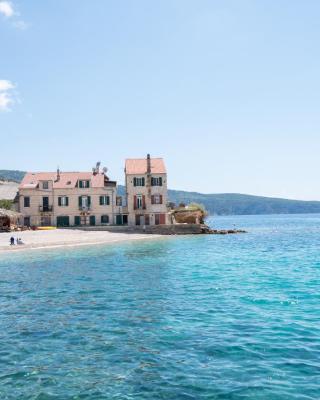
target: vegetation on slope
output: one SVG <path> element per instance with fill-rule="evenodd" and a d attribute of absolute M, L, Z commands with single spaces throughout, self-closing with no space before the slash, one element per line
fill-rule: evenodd
<path fill-rule="evenodd" d="M 19 183 L 23 178 L 25 174 L 25 172 L 24 171 L 14 170 L 0 170 L 0 181 L 3 180 L 11 181 Z"/>

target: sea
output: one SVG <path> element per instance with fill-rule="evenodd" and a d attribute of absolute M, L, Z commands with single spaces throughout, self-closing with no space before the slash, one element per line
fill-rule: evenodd
<path fill-rule="evenodd" d="M 67 400 L 71 399 L 154 400 L 248 399 L 257 400 L 320 400 L 320 215 L 262 215 L 256 216 L 234 216 L 209 218 L 208 222 L 212 227 L 245 229 L 247 233 L 231 235 L 170 236 L 157 239 L 119 244 L 38 250 L 0 254 L 0 400 Z"/>

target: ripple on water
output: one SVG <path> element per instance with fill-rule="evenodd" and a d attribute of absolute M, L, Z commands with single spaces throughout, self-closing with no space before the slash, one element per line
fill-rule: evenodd
<path fill-rule="evenodd" d="M 267 399 L 320 399 L 320 316 L 319 312 L 320 256 L 320 216 L 270 216 L 266 217 L 251 217 L 215 218 L 216 227 L 224 228 L 234 224 L 250 231 L 248 235 L 173 237 L 164 240 L 104 247 L 78 248 L 65 254 L 61 249 L 29 252 L 27 257 L 21 254 L 6 255 L 0 262 L 0 399 L 91 399 Z"/>

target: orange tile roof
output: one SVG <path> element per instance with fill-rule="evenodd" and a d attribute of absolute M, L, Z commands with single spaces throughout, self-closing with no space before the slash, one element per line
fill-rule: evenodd
<path fill-rule="evenodd" d="M 145 158 L 143 159 L 126 159 L 125 164 L 125 172 L 128 174 L 146 174 L 147 172 L 147 159 Z M 165 174 L 166 170 L 164 162 L 162 158 L 151 158 L 151 173 L 154 174 Z"/>
<path fill-rule="evenodd" d="M 57 180 L 57 172 L 42 172 L 34 173 L 28 172 L 24 177 L 18 189 L 27 188 L 33 188 L 37 187 L 40 181 L 53 181 L 53 188 L 74 188 L 78 180 L 91 180 L 91 187 L 95 188 L 104 187 L 104 181 L 105 177 L 103 173 L 101 173 L 94 175 L 90 172 L 60 172 L 60 178 L 61 179 Z"/>

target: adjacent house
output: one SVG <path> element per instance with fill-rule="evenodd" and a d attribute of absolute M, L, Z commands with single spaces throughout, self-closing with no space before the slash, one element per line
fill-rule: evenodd
<path fill-rule="evenodd" d="M 116 204 L 116 182 L 111 180 L 106 176 L 105 171 L 100 172 L 98 163 L 96 168 L 93 168 L 92 172 L 60 172 L 59 169 L 55 172 L 27 173 L 19 186 L 19 209 L 23 217 L 23 222 L 25 226 L 47 226 L 54 225 L 60 227 L 70 226 L 103 225 L 114 224 L 116 220 L 115 210 Z"/>
<path fill-rule="evenodd" d="M 151 225 L 170 224 L 169 219 L 167 203 L 168 199 L 167 194 L 167 174 L 164 162 L 162 158 L 151 158 L 149 153 L 146 158 L 140 159 L 127 159 L 125 163 L 125 178 L 128 214 L 128 221 L 129 225 Z"/>

